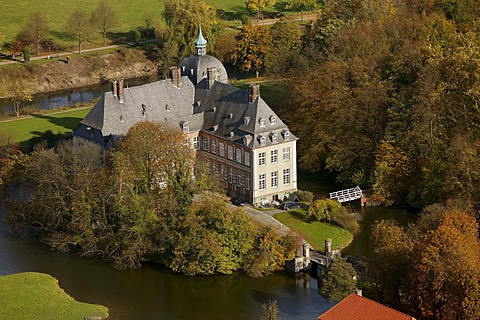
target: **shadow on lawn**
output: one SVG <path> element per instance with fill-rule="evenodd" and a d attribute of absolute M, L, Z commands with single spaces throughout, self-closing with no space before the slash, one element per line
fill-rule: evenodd
<path fill-rule="evenodd" d="M 291 210 L 287 212 L 294 218 L 303 222 L 308 223 L 312 223 L 317 221 L 316 219 L 301 211 L 297 210 Z"/>
<path fill-rule="evenodd" d="M 49 121 L 51 123 L 69 130 L 74 130 L 78 125 L 83 118 L 77 117 L 54 117 L 46 115 L 39 114 L 36 114 L 32 115 L 34 118 L 45 119 Z"/>

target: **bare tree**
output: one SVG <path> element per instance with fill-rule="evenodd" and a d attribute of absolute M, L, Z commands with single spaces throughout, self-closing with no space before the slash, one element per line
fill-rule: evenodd
<path fill-rule="evenodd" d="M 92 13 L 91 18 L 91 22 L 96 25 L 102 34 L 103 38 L 103 44 L 106 45 L 107 32 L 113 28 L 117 25 L 117 16 L 116 12 L 112 6 L 105 1 L 101 0 L 98 4 L 96 8 Z"/>
<path fill-rule="evenodd" d="M 68 21 L 67 27 L 67 31 L 70 36 L 75 39 L 78 44 L 78 53 L 81 54 L 81 44 L 85 41 L 90 37 L 91 33 L 91 28 L 89 19 L 86 13 L 80 10 L 75 10 L 71 15 Z"/>
<path fill-rule="evenodd" d="M 22 34 L 23 32 L 30 42 L 36 44 L 36 54 L 39 55 L 40 51 L 41 42 L 49 35 L 50 31 L 50 27 L 49 27 L 47 19 L 44 14 L 38 12 L 34 12 L 28 19 L 24 27 L 21 32 Z"/>

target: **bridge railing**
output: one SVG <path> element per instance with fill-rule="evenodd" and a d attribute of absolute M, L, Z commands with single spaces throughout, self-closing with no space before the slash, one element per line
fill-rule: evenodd
<path fill-rule="evenodd" d="M 339 191 L 333 192 L 329 194 L 330 198 L 336 200 L 340 202 L 345 202 L 354 200 L 359 199 L 363 197 L 363 192 L 358 185 L 354 188 L 352 188 Z"/>

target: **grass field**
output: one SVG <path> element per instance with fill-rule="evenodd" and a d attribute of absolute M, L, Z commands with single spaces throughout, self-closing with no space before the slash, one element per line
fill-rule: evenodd
<path fill-rule="evenodd" d="M 2 0 L 0 8 L 0 33 L 6 35 L 6 42 L 13 40 L 29 16 L 35 12 L 41 12 L 45 14 L 49 22 L 50 27 L 52 31 L 52 38 L 64 45 L 69 41 L 64 33 L 66 22 L 69 16 L 74 10 L 80 9 L 90 13 L 96 6 L 99 0 L 65 0 L 61 1 L 51 0 L 38 1 L 34 0 Z M 118 13 L 119 23 L 117 27 L 113 32 L 121 35 L 144 25 L 143 18 L 145 11 L 148 11 L 160 20 L 164 5 L 165 0 L 155 0 L 117 1 L 108 0 Z M 245 0 L 210 0 L 209 2 L 216 8 L 225 11 L 224 18 L 231 19 L 238 19 L 242 12 L 246 13 Z M 277 7 L 280 7 L 284 1 L 278 1 Z M 102 38 L 98 36 L 98 44 Z"/>
<path fill-rule="evenodd" d="M 307 216 L 303 210 L 292 210 L 280 213 L 274 215 L 274 218 L 286 225 L 291 229 L 294 230 L 304 237 L 316 250 L 323 251 L 324 249 L 324 243 L 326 238 L 330 238 L 333 240 L 332 245 L 332 249 L 343 248 L 347 246 L 353 239 L 353 235 L 348 231 L 339 227 L 325 223 L 313 221 Z"/>
<path fill-rule="evenodd" d="M 0 122 L 0 136 L 7 138 L 12 143 L 21 143 L 22 147 L 24 148 L 30 139 L 41 136 L 45 131 L 50 130 L 55 134 L 64 135 L 69 135 L 72 131 L 86 115 L 90 111 L 91 107 L 47 114 L 41 114 L 30 117 L 19 119 L 14 119 Z"/>
<path fill-rule="evenodd" d="M 0 276 L 0 299 L 1 303 L 0 312 L 0 319 L 34 320 L 49 320 L 53 319 L 72 320 L 84 319 L 88 317 L 97 316 L 104 318 L 108 317 L 108 310 L 105 306 L 77 302 L 60 288 L 57 280 L 49 275 L 40 273 L 29 272 L 2 276 Z"/>

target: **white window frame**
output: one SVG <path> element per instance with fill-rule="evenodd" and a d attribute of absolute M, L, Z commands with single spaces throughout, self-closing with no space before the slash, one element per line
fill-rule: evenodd
<path fill-rule="evenodd" d="M 259 121 L 260 128 L 261 126 L 262 128 L 265 127 L 265 119 L 261 118 Z"/>
<path fill-rule="evenodd" d="M 278 149 L 273 149 L 275 150 L 271 150 L 271 163 L 274 164 L 278 163 Z"/>
<path fill-rule="evenodd" d="M 202 139 L 202 144 L 203 150 L 208 151 L 208 138 L 207 136 L 203 136 Z"/>
<path fill-rule="evenodd" d="M 246 166 L 250 166 L 250 152 L 246 151 L 244 153 L 244 163 Z"/>
<path fill-rule="evenodd" d="M 228 159 L 233 160 L 234 155 L 233 154 L 233 146 L 231 145 L 227 145 L 227 151 Z"/>
<path fill-rule="evenodd" d="M 182 125 L 183 132 L 185 133 L 189 133 L 189 124 L 188 122 L 184 122 Z"/>
<path fill-rule="evenodd" d="M 232 183 L 233 177 L 232 168 L 228 167 L 228 182 L 231 183 Z"/>
<path fill-rule="evenodd" d="M 237 186 L 241 186 L 241 172 L 239 171 L 237 171 Z"/>
<path fill-rule="evenodd" d="M 260 152 L 259 155 L 259 166 L 265 166 L 266 162 L 266 152 Z"/>
<path fill-rule="evenodd" d="M 290 147 L 284 147 L 283 150 L 283 161 L 289 161 L 290 159 Z"/>
<path fill-rule="evenodd" d="M 275 125 L 277 124 L 277 120 L 276 116 L 271 116 L 270 119 L 271 125 Z"/>
<path fill-rule="evenodd" d="M 217 153 L 217 141 L 216 139 L 212 139 L 211 144 L 211 152 L 215 154 Z"/>
<path fill-rule="evenodd" d="M 271 174 L 271 188 L 277 188 L 278 186 L 278 171 L 272 171 Z"/>
<path fill-rule="evenodd" d="M 222 142 L 220 142 L 219 145 L 219 154 L 221 157 L 225 157 L 225 144 Z"/>
<path fill-rule="evenodd" d="M 274 144 L 278 143 L 278 134 L 273 134 L 271 137 L 272 143 Z"/>
<path fill-rule="evenodd" d="M 260 174 L 259 177 L 259 190 L 266 190 L 266 174 Z"/>
<path fill-rule="evenodd" d="M 284 134 L 284 140 L 286 141 L 290 141 L 290 132 L 288 131 L 287 130 Z"/>
<path fill-rule="evenodd" d="M 262 136 L 260 138 L 260 144 L 261 146 L 265 146 L 266 144 L 266 137 Z"/>
<path fill-rule="evenodd" d="M 199 138 L 200 137 L 197 136 L 193 137 L 193 147 L 195 150 L 199 150 L 200 148 Z"/>
<path fill-rule="evenodd" d="M 242 149 L 238 148 L 235 148 L 236 158 L 236 162 L 241 163 L 242 163 Z"/>
<path fill-rule="evenodd" d="M 245 186 L 246 190 L 250 190 L 250 174 L 247 173 L 245 176 Z"/>
<path fill-rule="evenodd" d="M 286 185 L 290 184 L 290 169 L 288 168 L 283 170 L 283 184 Z"/>

